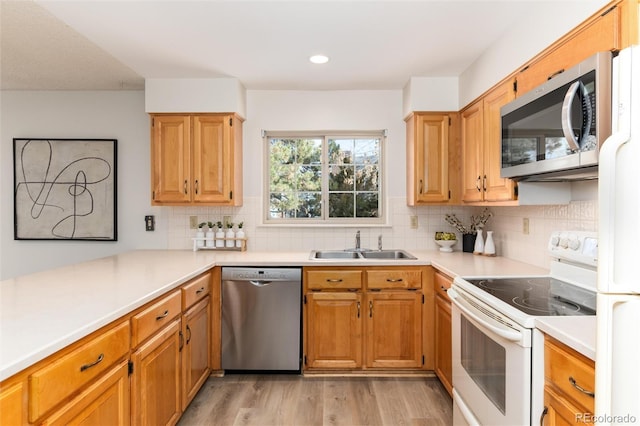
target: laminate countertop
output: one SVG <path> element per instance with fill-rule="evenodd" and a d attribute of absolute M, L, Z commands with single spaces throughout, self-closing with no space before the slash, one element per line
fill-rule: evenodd
<path fill-rule="evenodd" d="M 461 252 L 443 253 L 436 251 L 410 250 L 418 258 L 414 260 L 366 260 L 360 261 L 310 260 L 308 251 L 282 252 L 227 252 L 211 250 L 192 251 L 180 250 L 138 250 L 5 280 L 0 282 L 0 381 L 5 379 L 134 310 L 214 266 L 302 266 L 431 265 L 451 276 L 496 276 L 545 275 L 549 270 L 501 257 L 483 257 Z"/>

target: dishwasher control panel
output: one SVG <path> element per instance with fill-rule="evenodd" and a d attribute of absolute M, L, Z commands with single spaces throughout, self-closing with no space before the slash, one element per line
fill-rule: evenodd
<path fill-rule="evenodd" d="M 244 267 L 222 267 L 222 280 L 258 281 L 270 280 L 273 281 L 299 281 L 301 278 L 301 270 L 298 268 L 266 268 Z"/>

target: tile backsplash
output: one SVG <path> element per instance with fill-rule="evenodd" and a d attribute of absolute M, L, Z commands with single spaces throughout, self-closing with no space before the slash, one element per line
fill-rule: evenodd
<path fill-rule="evenodd" d="M 262 202 L 260 197 L 245 197 L 243 207 L 164 207 L 159 219 L 166 221 L 168 249 L 191 249 L 195 230 L 189 228 L 189 216 L 198 216 L 198 222 L 222 221 L 224 216 L 230 216 L 233 223 L 244 222 L 244 228 L 248 241 L 248 250 L 261 251 L 293 251 L 319 249 L 341 249 L 355 246 L 355 231 L 361 230 L 361 247 L 377 248 L 378 235 L 382 235 L 383 247 L 412 250 L 437 248 L 432 238 L 436 231 L 455 231 L 445 220 L 445 214 L 453 213 L 467 224 L 471 215 L 478 215 L 484 208 L 460 206 L 407 207 L 404 196 L 389 199 L 389 225 L 376 227 L 299 227 L 267 226 L 261 225 Z M 494 231 L 494 239 L 498 255 L 543 267 L 548 267 L 548 257 L 546 251 L 547 239 L 553 230 L 569 229 L 574 230 L 597 231 L 597 200 L 571 202 L 567 205 L 504 207 L 489 207 L 493 215 L 485 229 Z M 529 218 L 529 234 L 523 234 L 523 218 Z M 418 229 L 411 229 L 411 216 L 418 216 Z M 453 249 L 462 250 L 460 241 Z"/>

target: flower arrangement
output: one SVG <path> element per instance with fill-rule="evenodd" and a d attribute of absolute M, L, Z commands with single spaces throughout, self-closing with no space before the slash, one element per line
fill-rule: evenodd
<path fill-rule="evenodd" d="M 445 220 L 458 231 L 464 234 L 473 234 L 479 229 L 483 228 L 484 226 L 493 215 L 494 214 L 487 209 L 489 208 L 485 208 L 482 213 L 478 216 L 471 216 L 471 221 L 470 225 L 466 225 L 454 214 L 445 214 Z"/>

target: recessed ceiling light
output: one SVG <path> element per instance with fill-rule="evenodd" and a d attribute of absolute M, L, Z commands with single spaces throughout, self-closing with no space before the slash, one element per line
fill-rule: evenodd
<path fill-rule="evenodd" d="M 314 63 L 315 64 L 323 64 L 328 62 L 329 60 L 329 58 L 327 56 L 323 55 L 314 55 L 309 58 L 310 62 Z"/>

